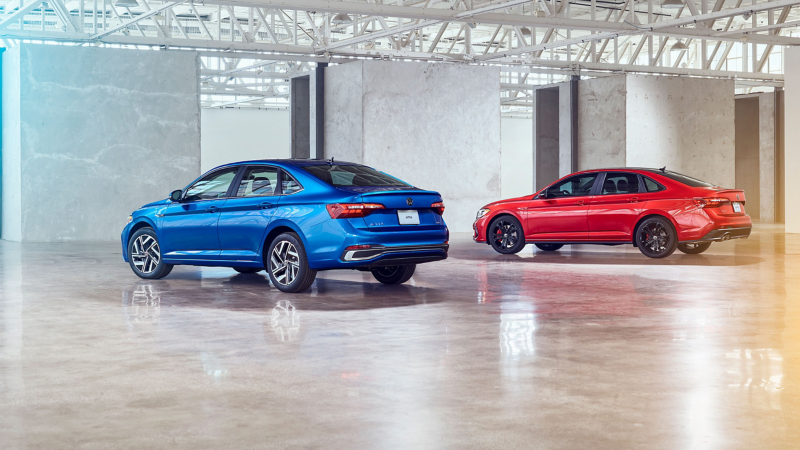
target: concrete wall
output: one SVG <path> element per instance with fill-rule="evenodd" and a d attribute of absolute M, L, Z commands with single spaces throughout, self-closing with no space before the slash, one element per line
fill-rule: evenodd
<path fill-rule="evenodd" d="M 279 110 L 233 109 L 203 109 L 201 115 L 201 171 L 204 172 L 217 166 L 235 161 L 278 158 L 283 159 L 291 157 L 291 115 L 289 111 Z"/>
<path fill-rule="evenodd" d="M 784 157 L 785 215 L 785 229 L 787 233 L 800 233 L 800 203 L 794 194 L 800 191 L 800 139 L 800 128 L 796 124 L 800 123 L 800 47 L 789 47 L 785 49 L 784 70 L 785 95 L 784 100 L 784 120 L 786 125 L 784 129 L 784 143 L 785 149 Z"/>
<path fill-rule="evenodd" d="M 624 167 L 626 163 L 626 75 L 585 80 L 580 81 L 578 93 L 578 170 L 584 170 L 608 167 Z"/>
<path fill-rule="evenodd" d="M 23 44 L 3 53 L 3 238 L 18 241 L 116 241 L 128 215 L 142 204 L 164 198 L 176 187 L 181 187 L 200 174 L 200 116 L 197 54 L 192 52 L 162 52 L 84 47 Z"/>
<path fill-rule="evenodd" d="M 447 207 L 445 218 L 452 231 L 470 231 L 476 209 L 499 198 L 501 193 L 500 170 L 500 137 L 499 68 L 491 67 L 376 61 L 358 61 L 326 68 L 325 110 L 338 112 L 359 108 L 352 115 L 361 118 L 359 127 L 357 122 L 343 126 L 325 126 L 325 155 L 364 163 L 386 171 L 416 186 L 441 192 Z M 326 122 L 336 115 L 326 113 Z M 360 70 L 360 89 L 356 82 Z"/>
<path fill-rule="evenodd" d="M 532 119 L 522 118 L 501 118 L 501 198 L 510 198 L 528 195 L 534 193 L 532 168 L 533 164 Z"/>
<path fill-rule="evenodd" d="M 626 166 L 660 167 L 665 166 L 671 170 L 693 176 L 724 187 L 735 186 L 734 109 L 734 81 L 691 78 L 627 75 L 626 96 Z"/>
<path fill-rule="evenodd" d="M 759 221 L 764 222 L 774 222 L 776 217 L 775 208 L 775 145 L 775 128 L 776 124 L 775 109 L 775 93 L 764 93 L 759 95 L 759 184 L 760 196 L 759 206 L 760 214 Z"/>

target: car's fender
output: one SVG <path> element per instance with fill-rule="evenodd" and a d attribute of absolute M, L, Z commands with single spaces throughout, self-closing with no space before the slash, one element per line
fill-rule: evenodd
<path fill-rule="evenodd" d="M 283 227 L 287 227 L 291 229 L 299 236 L 304 247 L 308 248 L 308 242 L 306 237 L 297 224 L 288 219 L 278 218 L 280 219 L 272 220 L 266 228 L 262 238 L 259 252 L 259 256 L 263 257 L 264 250 L 267 245 L 266 239 L 276 228 Z"/>

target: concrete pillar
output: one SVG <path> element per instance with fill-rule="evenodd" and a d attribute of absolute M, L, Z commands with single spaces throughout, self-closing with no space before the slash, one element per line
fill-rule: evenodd
<path fill-rule="evenodd" d="M 579 89 L 577 97 L 578 118 L 577 147 L 578 170 L 585 170 L 612 167 L 624 167 L 626 163 L 626 76 L 618 76 L 599 78 L 579 81 Z"/>
<path fill-rule="evenodd" d="M 310 158 L 310 132 L 311 120 L 310 85 L 309 74 L 291 78 L 290 87 L 291 138 L 291 158 Z"/>
<path fill-rule="evenodd" d="M 358 60 L 350 63 L 327 67 L 325 77 L 325 156 L 366 164 L 389 173 L 415 186 L 440 191 L 446 204 L 445 220 L 452 231 L 470 231 L 477 209 L 500 198 L 500 77 L 498 67 Z"/>
<path fill-rule="evenodd" d="M 559 87 L 537 89 L 535 99 L 536 117 L 536 123 L 534 131 L 534 182 L 536 192 L 559 178 L 560 148 L 559 138 L 560 134 L 559 118 L 560 114 L 559 97 Z"/>
<path fill-rule="evenodd" d="M 784 123 L 788 125 L 784 127 L 784 187 L 785 196 L 784 205 L 785 229 L 787 233 L 800 233 L 800 203 L 794 193 L 800 192 L 800 144 L 800 127 L 794 125 L 800 122 L 800 48 L 794 47 L 785 48 L 784 73 L 785 92 L 784 97 Z"/>
<path fill-rule="evenodd" d="M 574 151 L 574 146 L 578 143 L 573 139 L 576 125 L 573 115 L 574 109 L 573 82 L 558 83 L 559 120 L 558 118 L 559 132 L 559 153 L 558 172 L 559 178 L 567 175 L 573 172 L 577 169 L 574 159 L 576 155 Z"/>
<path fill-rule="evenodd" d="M 166 198 L 171 190 L 182 188 L 200 174 L 200 150 L 199 56 L 196 52 L 171 52 L 68 46 L 22 44 L 3 53 L 2 82 L 3 117 L 2 168 L 3 203 L 2 208 L 3 239 L 18 241 L 116 241 L 128 215 L 143 204 Z"/>
<path fill-rule="evenodd" d="M 759 95 L 759 181 L 759 221 L 764 222 L 775 222 L 775 183 L 776 127 L 776 102 L 774 93 L 765 93 Z"/>

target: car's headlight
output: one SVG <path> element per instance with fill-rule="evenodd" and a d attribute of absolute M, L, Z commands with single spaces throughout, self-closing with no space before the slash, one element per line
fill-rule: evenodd
<path fill-rule="evenodd" d="M 479 219 L 487 214 L 490 210 L 487 208 L 481 208 L 483 209 L 479 209 L 476 216 L 476 220 Z"/>
<path fill-rule="evenodd" d="M 132 215 L 129 215 L 127 221 L 127 223 L 130 223 L 132 220 Z"/>

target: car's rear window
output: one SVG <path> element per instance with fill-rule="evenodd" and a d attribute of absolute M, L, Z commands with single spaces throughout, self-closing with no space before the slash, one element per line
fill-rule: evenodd
<path fill-rule="evenodd" d="M 339 187 L 346 187 L 355 186 L 359 187 L 376 186 L 400 186 L 404 187 L 409 185 L 393 177 L 366 166 L 348 165 L 320 165 L 304 166 L 303 169 L 325 182 L 331 185 Z"/>
<path fill-rule="evenodd" d="M 713 184 L 685 175 L 669 171 L 659 171 L 653 170 L 651 172 L 668 178 L 678 182 L 682 183 L 691 187 L 712 187 Z"/>

